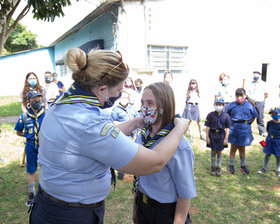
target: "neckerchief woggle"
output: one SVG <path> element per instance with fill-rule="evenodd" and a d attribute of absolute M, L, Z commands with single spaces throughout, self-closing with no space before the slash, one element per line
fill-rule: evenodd
<path fill-rule="evenodd" d="M 85 103 L 94 106 L 101 108 L 103 108 L 102 107 L 98 99 L 95 95 L 88 91 L 82 89 L 78 84 L 74 82 L 66 92 L 55 102 L 54 103 L 58 105 L 63 104 Z M 110 168 L 111 176 L 111 183 L 114 187 L 114 191 L 115 190 L 116 184 L 116 177 L 115 172 L 113 168 Z"/>
<path fill-rule="evenodd" d="M 140 134 L 142 138 L 142 145 L 147 148 L 149 148 L 158 140 L 163 137 L 167 136 L 174 127 L 174 123 L 172 122 L 163 127 L 154 137 L 150 138 L 149 134 L 147 137 L 147 126 L 146 124 L 142 130 L 141 130 Z M 133 193 L 137 193 L 138 192 L 139 182 L 139 177 L 141 176 L 134 176 L 132 190 Z M 180 117 L 179 113 L 178 115 L 177 113 L 176 117 Z"/>

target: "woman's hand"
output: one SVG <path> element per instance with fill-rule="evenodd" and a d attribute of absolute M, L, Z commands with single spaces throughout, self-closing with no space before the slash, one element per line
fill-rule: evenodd
<path fill-rule="evenodd" d="M 140 116 L 140 117 L 135 118 L 136 130 L 137 128 L 142 129 L 144 127 L 145 123 L 144 122 L 144 118 Z"/>

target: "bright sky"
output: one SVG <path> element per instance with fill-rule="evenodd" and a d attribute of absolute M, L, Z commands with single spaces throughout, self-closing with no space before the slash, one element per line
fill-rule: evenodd
<path fill-rule="evenodd" d="M 56 18 L 54 22 L 49 22 L 33 19 L 31 10 L 20 22 L 20 23 L 26 26 L 28 30 L 37 35 L 37 40 L 39 45 L 47 46 L 53 42 L 74 26 L 79 22 L 91 12 L 99 5 L 99 0 L 81 0 L 77 2 L 76 0 L 72 0 L 72 5 L 63 9 L 65 16 L 60 18 Z M 23 6 L 22 2 L 21 4 L 22 8 Z M 19 13 L 19 10 L 16 11 Z"/>

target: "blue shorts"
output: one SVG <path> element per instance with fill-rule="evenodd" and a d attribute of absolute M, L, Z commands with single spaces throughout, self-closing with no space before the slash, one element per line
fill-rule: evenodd
<path fill-rule="evenodd" d="M 35 144 L 36 143 L 32 142 L 27 141 L 26 144 L 25 150 L 26 154 L 27 165 L 26 167 L 27 173 L 32 174 L 36 172 L 37 170 L 38 149 L 36 149 Z"/>

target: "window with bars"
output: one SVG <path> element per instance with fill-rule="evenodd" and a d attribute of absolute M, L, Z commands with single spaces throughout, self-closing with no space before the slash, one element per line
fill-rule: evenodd
<path fill-rule="evenodd" d="M 148 66 L 152 68 L 157 69 L 159 73 L 163 73 L 167 70 L 171 71 L 173 73 L 181 73 L 185 70 L 186 62 L 186 57 L 187 47 L 162 46 L 151 45 L 147 45 L 147 62 Z"/>

